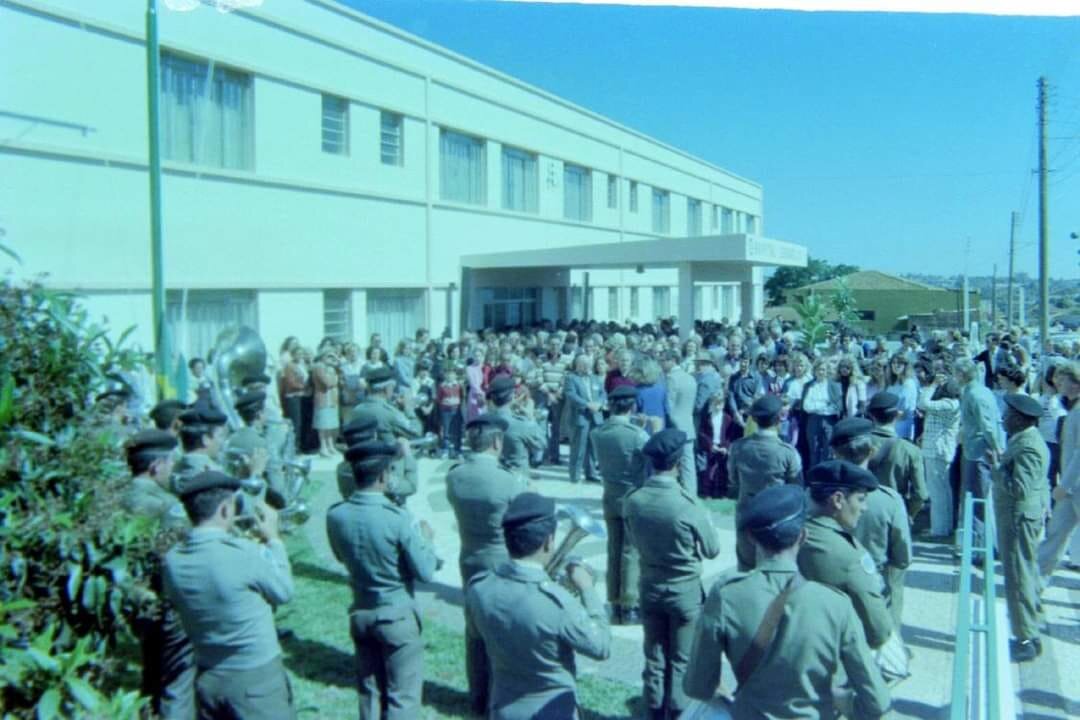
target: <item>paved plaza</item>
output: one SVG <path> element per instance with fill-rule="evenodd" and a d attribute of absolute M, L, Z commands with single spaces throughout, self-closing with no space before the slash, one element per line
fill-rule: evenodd
<path fill-rule="evenodd" d="M 893 688 L 894 718 L 946 718 L 950 709 L 959 570 L 950 547 L 916 542 L 916 560 L 908 571 L 903 637 L 914 654 L 911 677 Z M 1023 666 L 1011 665 L 1012 681 L 1017 697 L 1017 716 L 1029 720 L 1057 720 L 1080 716 L 1080 689 L 1075 682 L 1080 665 L 1080 574 L 1061 570 L 1043 599 L 1050 632 L 1041 659 Z M 433 583 L 420 586 L 418 596 L 425 619 L 459 631 L 463 628 L 461 581 L 457 563 L 459 543 L 455 520 L 446 496 L 445 476 L 451 462 L 426 459 L 419 461 L 421 489 L 409 502 L 410 512 L 433 525 L 438 553 L 445 561 Z M 633 685 L 638 684 L 643 665 L 641 626 L 614 626 L 611 658 L 601 663 L 579 657 L 579 672 Z M 325 508 L 340 499 L 331 473 L 334 463 L 328 460 L 315 461 L 316 493 L 311 499 L 313 514 L 306 530 L 317 557 L 328 571 L 345 574 L 332 555 L 325 536 Z M 563 503 L 572 503 L 601 518 L 600 485 L 568 483 L 564 467 L 543 467 L 534 475 L 534 489 Z M 723 513 L 712 514 L 721 538 L 721 554 L 705 564 L 705 587 L 724 570 L 734 566 L 734 515 Z M 584 556 L 600 576 L 598 592 L 603 596 L 604 541 L 588 537 L 577 546 L 575 553 Z M 725 662 L 724 685 L 734 687 L 730 664 Z M 999 578 L 999 599 L 1004 596 Z M 557 540 L 566 528 L 563 522 Z"/>

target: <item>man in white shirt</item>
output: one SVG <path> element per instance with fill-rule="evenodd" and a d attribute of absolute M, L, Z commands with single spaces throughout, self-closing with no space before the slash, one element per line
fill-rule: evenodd
<path fill-rule="evenodd" d="M 1060 393 L 1072 403 L 1072 407 L 1065 419 L 1060 438 L 1061 474 L 1057 487 L 1053 491 L 1052 496 L 1055 503 L 1045 538 L 1038 551 L 1039 572 L 1045 586 L 1056 567 L 1071 536 L 1078 535 L 1075 531 L 1080 518 L 1080 402 L 1075 402 L 1080 396 L 1080 363 L 1075 361 L 1059 366 L 1054 375 L 1055 384 Z M 1074 536 L 1071 551 L 1071 563 L 1080 563 L 1080 544 Z"/>

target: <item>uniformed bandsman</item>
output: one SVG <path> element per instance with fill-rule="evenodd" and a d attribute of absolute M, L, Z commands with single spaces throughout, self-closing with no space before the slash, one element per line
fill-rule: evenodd
<path fill-rule="evenodd" d="M 866 507 L 858 522 L 854 535 L 870 554 L 885 582 L 885 592 L 894 628 L 900 629 L 902 622 L 905 574 L 913 559 L 913 552 L 909 520 L 903 498 L 894 488 L 881 483 L 880 477 L 877 490 L 867 495 Z M 835 457 L 865 468 L 877 448 L 876 441 L 872 434 L 874 427 L 870 421 L 860 418 L 847 418 L 835 424 L 830 442 Z"/>
<path fill-rule="evenodd" d="M 344 424 L 341 429 L 341 442 L 337 444 L 338 450 L 344 454 L 349 447 L 365 442 L 376 440 L 378 423 L 376 418 L 369 414 L 364 414 Z M 351 463 L 345 457 L 336 467 L 336 477 L 339 490 L 342 500 L 347 500 L 357 488 Z"/>
<path fill-rule="evenodd" d="M 546 438 L 544 432 L 538 424 L 531 419 L 511 412 L 509 406 L 513 398 L 515 387 L 513 379 L 506 376 L 500 376 L 491 381 L 487 395 L 488 413 L 498 416 L 505 421 L 507 427 L 503 435 L 502 455 L 501 460 L 504 467 L 512 473 L 525 477 L 530 468 L 529 457 L 546 447 Z"/>
<path fill-rule="evenodd" d="M 652 476 L 624 499 L 628 532 L 640 555 L 639 595 L 644 635 L 645 668 L 643 672 L 644 700 L 650 718 L 664 719 L 671 715 L 676 717 L 687 707 L 688 699 L 683 689 L 683 679 L 689 658 L 695 624 L 703 605 L 702 560 L 719 554 L 719 540 L 708 510 L 679 481 L 679 466 L 688 437 L 678 429 L 667 429 L 654 434 L 641 450 L 652 465 Z"/>
<path fill-rule="evenodd" d="M 172 483 L 173 492 L 182 497 L 185 493 L 186 482 L 191 478 L 205 471 L 224 472 L 218 459 L 227 437 L 227 417 L 215 409 L 199 405 L 180 414 L 180 437 L 184 453 L 174 468 Z"/>
<path fill-rule="evenodd" d="M 884 582 L 872 557 L 855 537 L 854 532 L 866 505 L 868 493 L 878 489 L 877 479 L 869 471 L 841 459 L 822 463 L 809 470 L 808 482 L 812 508 L 811 518 L 806 523 L 807 539 L 798 552 L 798 567 L 805 578 L 834 587 L 849 597 L 862 624 L 867 642 L 872 649 L 881 647 L 889 638 L 894 626 L 884 595 Z"/>
<path fill-rule="evenodd" d="M 876 448 L 869 461 L 868 468 L 878 478 L 879 485 L 890 487 L 897 491 L 904 500 L 909 518 L 913 521 L 927 501 L 929 494 L 925 481 L 924 460 L 920 449 L 913 443 L 897 436 L 895 425 L 902 412 L 899 397 L 891 392 L 883 391 L 874 394 L 868 403 L 867 412 L 874 425 L 873 432 Z"/>
<path fill-rule="evenodd" d="M 801 577 L 796 558 L 806 538 L 806 492 L 793 485 L 767 487 L 741 507 L 737 519 L 738 527 L 751 535 L 756 546 L 757 567 L 749 572 L 728 571 L 713 585 L 696 628 L 690 664 L 683 684 L 688 695 L 704 701 L 727 704 L 719 695 L 723 654 L 731 661 L 738 684 L 731 712 L 733 718 L 834 718 L 840 708 L 849 709 L 847 717 L 869 720 L 882 717 L 890 705 L 889 695 L 866 642 L 862 626 L 847 596 L 833 588 Z M 839 693 L 832 684 L 839 671 L 845 673 L 852 693 Z"/>
<path fill-rule="evenodd" d="M 1049 484 L 1047 478 L 1048 450 L 1037 428 L 1043 409 L 1038 401 L 1024 394 L 1009 394 L 1005 396 L 1006 409 L 1003 420 L 1008 439 L 1006 449 L 999 459 L 991 454 L 994 471 L 993 500 L 998 536 L 998 547 L 1004 571 L 1007 606 L 1013 637 L 1010 648 L 1013 662 L 1026 662 L 1038 657 L 1042 650 L 1039 627 L 1041 609 L 1039 599 L 1039 577 L 1036 556 L 1043 520 L 1048 507 Z"/>
<path fill-rule="evenodd" d="M 264 504 L 259 505 L 253 532 L 262 544 L 232 534 L 240 480 L 216 471 L 207 471 L 187 478 L 181 498 L 193 527 L 186 539 L 167 554 L 164 566 L 164 587 L 194 648 L 197 670 L 196 695 L 199 720 L 247 718 L 293 720 L 294 714 L 291 689 L 282 661 L 282 651 L 274 625 L 273 608 L 290 600 L 294 586 L 287 554 L 279 535 L 276 511 Z"/>
<path fill-rule="evenodd" d="M 149 416 L 157 429 L 169 432 L 179 439 L 181 424 L 180 417 L 189 407 L 177 399 L 166 399 L 156 404 L 150 411 Z"/>
<path fill-rule="evenodd" d="M 423 435 L 422 423 L 405 400 L 405 412 L 392 402 L 398 382 L 392 369 L 380 368 L 368 374 L 369 393 L 350 413 L 346 422 L 365 416 L 375 417 L 377 425 L 377 439 L 383 443 L 394 444 L 400 439 L 417 439 Z M 390 495 L 403 501 L 408 497 L 416 493 L 418 488 L 417 467 L 415 457 L 410 453 L 392 467 L 393 474 L 389 491 Z"/>
<path fill-rule="evenodd" d="M 461 541 L 459 564 L 463 587 L 467 587 L 472 578 L 481 572 L 492 570 L 509 559 L 502 527 L 502 519 L 511 500 L 527 488 L 522 476 L 510 472 L 499 464 L 509 424 L 502 416 L 489 412 L 473 420 L 466 426 L 466 440 L 470 453 L 447 474 L 447 496 L 454 512 Z M 486 714 L 489 699 L 490 669 L 482 639 L 473 624 L 466 607 L 465 620 L 466 668 L 470 706 L 476 715 Z"/>
<path fill-rule="evenodd" d="M 265 417 L 266 392 L 258 391 L 250 391 L 235 399 L 234 407 L 245 425 L 230 436 L 225 446 L 225 453 L 227 457 L 240 460 L 249 467 L 257 455 L 266 458 L 265 470 L 259 479 L 265 481 L 265 499 L 268 504 L 277 509 L 283 509 L 287 503 L 283 461 L 279 448 L 273 448 L 266 437 L 267 427 Z"/>
<path fill-rule="evenodd" d="M 195 672 L 193 649 L 171 604 L 162 598 L 153 616 L 139 622 L 138 631 L 142 653 L 142 692 L 150 698 L 153 711 L 164 720 L 193 720 L 195 716 L 194 688 Z M 127 462 L 134 478 L 122 504 L 128 512 L 158 520 L 162 529 L 180 531 L 189 526 L 187 515 L 179 499 L 168 490 L 178 441 L 174 434 L 161 430 L 147 430 L 134 435 L 127 444 Z M 160 577 L 155 576 L 150 583 L 155 591 L 160 591 Z"/>
<path fill-rule="evenodd" d="M 592 574 L 582 565 L 570 565 L 567 576 L 578 597 L 549 578 L 544 566 L 555 551 L 555 501 L 527 491 L 514 498 L 502 519 L 509 560 L 492 571 L 479 572 L 466 589 L 466 609 L 484 641 L 493 674 L 488 717 L 492 720 L 532 720 L 536 718 L 577 719 L 575 651 L 597 660 L 604 660 L 609 656 L 611 635 L 603 604 L 593 588 Z"/>
<path fill-rule="evenodd" d="M 616 624 L 635 624 L 640 622 L 639 591 L 639 558 L 635 545 L 626 538 L 625 497 L 644 482 L 648 462 L 641 450 L 650 437 L 643 428 L 632 423 L 630 419 L 636 408 L 637 391 L 635 386 L 621 385 L 608 394 L 610 415 L 605 423 L 591 432 L 591 439 L 603 482 L 602 506 L 607 530 L 607 598 L 611 609 L 612 621 Z"/>
<path fill-rule="evenodd" d="M 780 484 L 802 484 L 802 465 L 800 457 L 795 448 L 780 439 L 778 429 L 782 407 L 781 401 L 773 395 L 766 395 L 755 400 L 749 411 L 758 427 L 756 432 L 735 442 L 731 447 L 727 461 L 729 484 L 732 493 L 738 498 L 737 508 L 742 506 L 765 487 Z M 754 543 L 747 533 L 739 532 L 736 536 L 736 555 L 739 569 L 745 571 L 754 568 Z"/>
<path fill-rule="evenodd" d="M 350 447 L 345 456 L 353 467 L 357 489 L 348 499 L 331 507 L 327 516 L 327 531 L 331 550 L 348 571 L 354 598 L 349 613 L 350 632 L 355 646 L 360 720 L 412 720 L 419 715 L 423 680 L 423 646 L 420 617 L 414 594 L 415 581 L 431 582 L 438 561 L 431 546 L 432 530 L 424 521 L 416 525 L 407 509 L 392 502 L 387 496 L 391 477 L 391 463 L 400 450 L 397 444 L 369 441 Z"/>

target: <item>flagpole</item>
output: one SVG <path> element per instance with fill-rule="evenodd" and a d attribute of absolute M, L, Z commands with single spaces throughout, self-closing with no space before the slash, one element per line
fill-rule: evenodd
<path fill-rule="evenodd" d="M 155 371 L 158 400 L 165 399 L 171 384 L 168 374 L 168 362 L 164 323 L 165 297 L 163 271 L 162 226 L 162 203 L 159 109 L 160 93 L 160 59 L 156 0 L 147 0 L 146 28 L 149 159 L 150 225 L 152 272 L 152 301 Z"/>

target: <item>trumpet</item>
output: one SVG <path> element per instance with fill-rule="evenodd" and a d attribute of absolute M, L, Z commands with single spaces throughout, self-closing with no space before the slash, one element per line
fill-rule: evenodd
<path fill-rule="evenodd" d="M 545 565 L 545 571 L 555 581 L 571 589 L 567 569 L 570 565 L 581 564 L 592 573 L 593 571 L 585 565 L 580 557 L 571 555 L 572 549 L 588 536 L 606 540 L 607 536 L 606 527 L 586 511 L 576 505 L 559 505 L 556 509 L 556 517 L 569 519 L 571 524 L 569 530 Z"/>

